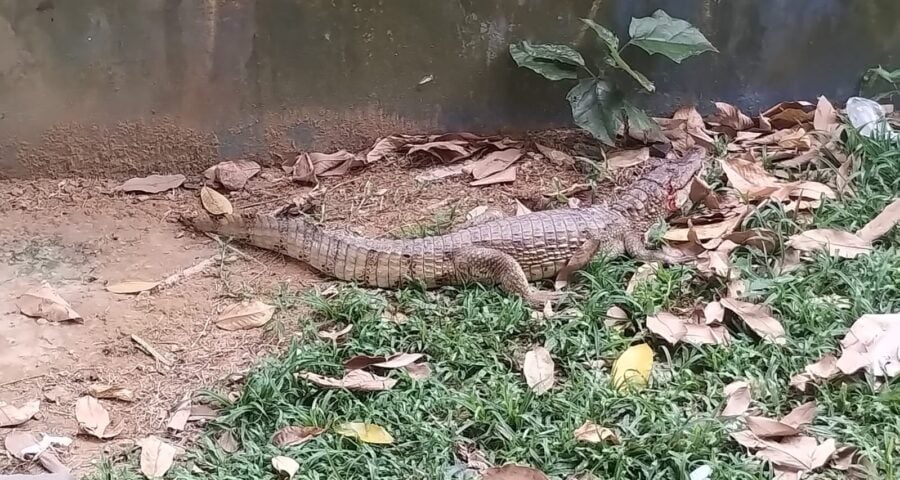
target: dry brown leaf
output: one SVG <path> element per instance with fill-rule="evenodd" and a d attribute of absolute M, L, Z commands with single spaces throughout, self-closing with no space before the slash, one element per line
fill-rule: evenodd
<path fill-rule="evenodd" d="M 649 151 L 649 146 L 634 150 L 623 150 L 607 155 L 607 168 L 612 171 L 638 165 L 646 161 L 650 158 Z"/>
<path fill-rule="evenodd" d="M 583 423 L 580 427 L 576 429 L 573 433 L 574 438 L 578 441 L 589 443 L 598 443 L 607 442 L 615 444 L 619 443 L 619 439 L 615 432 L 608 428 L 599 425 L 589 420 Z"/>
<path fill-rule="evenodd" d="M 555 385 L 555 365 L 548 350 L 540 346 L 534 346 L 525 356 L 523 370 L 528 385 L 538 396 L 550 390 Z"/>
<path fill-rule="evenodd" d="M 371 149 L 366 155 L 366 163 L 369 164 L 382 160 L 387 157 L 393 157 L 399 155 L 399 150 L 402 146 L 406 145 L 409 139 L 405 138 L 402 136 L 389 136 L 378 139 Z"/>
<path fill-rule="evenodd" d="M 297 461 L 285 456 L 274 456 L 271 461 L 272 466 L 278 473 L 283 475 L 290 479 L 294 476 L 299 469 L 299 465 Z"/>
<path fill-rule="evenodd" d="M 810 424 L 815 418 L 817 411 L 816 403 L 813 400 L 800 405 L 794 409 L 781 419 L 781 423 L 799 430 Z"/>
<path fill-rule="evenodd" d="M 783 186 L 784 184 L 765 170 L 760 163 L 752 161 L 736 156 L 732 156 L 719 161 L 732 187 L 740 193 L 752 200 L 766 197 Z"/>
<path fill-rule="evenodd" d="M 782 345 L 786 343 L 784 328 L 778 320 L 773 317 L 769 308 L 764 305 L 745 302 L 731 298 L 725 298 L 720 301 L 724 308 L 731 311 L 742 320 L 749 327 L 763 338 L 777 344 Z"/>
<path fill-rule="evenodd" d="M 654 278 L 660 267 L 660 263 L 655 262 L 642 264 L 631 278 L 626 286 L 626 293 L 632 294 L 639 284 Z"/>
<path fill-rule="evenodd" d="M 415 177 L 415 181 L 422 183 L 429 183 L 438 180 L 454 176 L 462 175 L 465 167 L 464 165 L 452 165 L 450 166 L 440 166 L 429 169 L 420 174 Z"/>
<path fill-rule="evenodd" d="M 240 447 L 238 442 L 235 438 L 233 434 L 230 430 L 226 430 L 221 433 L 217 439 L 217 443 L 221 449 L 227 453 L 234 453 L 238 451 Z"/>
<path fill-rule="evenodd" d="M 737 246 L 743 245 L 753 247 L 764 252 L 772 252 L 778 246 L 778 237 L 776 233 L 767 229 L 757 228 L 755 229 L 749 229 L 731 233 L 723 237 L 726 241 L 732 242 Z M 731 251 L 721 246 L 717 249 L 720 251 Z"/>
<path fill-rule="evenodd" d="M 485 186 L 500 183 L 508 183 L 516 181 L 517 167 L 513 166 L 502 171 L 475 181 L 468 184 L 471 186 Z"/>
<path fill-rule="evenodd" d="M 234 214 L 234 209 L 230 202 L 226 197 L 209 187 L 203 186 L 200 192 L 201 202 L 205 210 L 213 215 L 217 215 Z"/>
<path fill-rule="evenodd" d="M 362 370 L 353 370 L 345 374 L 343 378 L 339 379 L 321 376 L 310 372 L 299 372 L 297 376 L 323 388 L 339 388 L 357 391 L 382 391 L 391 389 L 396 385 L 397 380 L 379 376 Z"/>
<path fill-rule="evenodd" d="M 14 430 L 8 433 L 4 440 L 4 446 L 7 452 L 14 457 L 24 461 L 34 462 L 33 454 L 27 452 L 40 448 L 43 442 L 49 438 L 45 436 L 40 440 L 35 433 Z M 67 480 L 72 478 L 70 469 L 65 465 L 61 461 L 51 450 L 46 449 L 38 455 L 36 460 L 40 463 L 43 468 L 52 474 L 61 474 L 59 475 L 52 475 L 53 479 L 62 478 Z M 58 445 L 67 446 L 71 444 L 72 440 L 65 437 L 52 437 L 55 442 L 51 442 L 51 445 Z"/>
<path fill-rule="evenodd" d="M 737 131 L 744 130 L 754 127 L 754 121 L 749 117 L 743 113 L 735 106 L 721 102 L 714 102 L 717 112 L 713 117 L 714 121 Z"/>
<path fill-rule="evenodd" d="M 412 155 L 419 152 L 429 155 L 437 159 L 443 163 L 451 163 L 465 158 L 469 156 L 469 151 L 463 146 L 469 142 L 456 140 L 449 141 L 440 141 L 430 142 L 414 146 L 409 149 L 408 155 Z"/>
<path fill-rule="evenodd" d="M 818 361 L 806 366 L 803 372 L 792 377 L 790 383 L 792 386 L 802 392 L 805 392 L 808 384 L 828 380 L 837 376 L 840 372 L 837 362 L 837 358 L 831 354 L 827 354 Z"/>
<path fill-rule="evenodd" d="M 799 430 L 776 420 L 764 417 L 753 416 L 746 417 L 747 426 L 753 434 L 762 439 L 774 438 L 791 436 L 799 434 Z"/>
<path fill-rule="evenodd" d="M 806 436 L 798 436 L 785 439 L 780 442 L 766 442 L 760 450 L 756 452 L 756 456 L 768 460 L 777 468 L 781 466 L 781 470 L 801 472 L 811 471 L 824 466 L 835 452 L 836 448 L 834 440 L 830 439 L 820 444 L 814 438 Z"/>
<path fill-rule="evenodd" d="M 900 222 L 900 197 L 889 205 L 878 215 L 868 223 L 856 232 L 856 236 L 867 242 L 873 242 L 886 234 Z"/>
<path fill-rule="evenodd" d="M 719 301 L 712 301 L 703 308 L 703 316 L 706 324 L 709 325 L 722 323 L 724 319 L 724 308 Z"/>
<path fill-rule="evenodd" d="M 11 427 L 20 425 L 30 419 L 40 411 L 40 400 L 33 400 L 25 403 L 22 407 L 16 407 L 12 405 L 0 404 L 0 427 Z"/>
<path fill-rule="evenodd" d="M 535 145 L 539 152 L 547 158 L 552 163 L 556 165 L 569 165 L 574 163 L 574 159 L 569 155 L 561 151 L 547 147 L 538 143 Z"/>
<path fill-rule="evenodd" d="M 532 210 L 527 207 L 523 204 L 517 199 L 515 200 L 516 204 L 516 216 L 520 216 L 525 215 L 532 213 Z"/>
<path fill-rule="evenodd" d="M 824 96 L 820 96 L 818 99 L 818 103 L 814 115 L 813 125 L 816 130 L 830 132 L 836 129 L 841 125 L 833 106 L 829 100 Z"/>
<path fill-rule="evenodd" d="M 712 223 L 685 228 L 676 228 L 667 230 L 663 237 L 664 239 L 669 241 L 686 242 L 690 240 L 691 230 L 698 240 L 704 240 L 719 239 L 732 232 L 739 227 L 745 216 L 747 209 L 741 208 L 730 216 L 717 223 Z"/>
<path fill-rule="evenodd" d="M 573 274 L 588 265 L 595 255 L 600 244 L 600 240 L 596 239 L 587 239 L 581 246 L 577 248 L 568 261 L 558 272 L 554 284 L 554 290 L 560 290 L 566 287 L 569 283 Z"/>
<path fill-rule="evenodd" d="M 343 364 L 344 370 L 354 370 L 363 369 L 377 363 L 385 361 L 387 357 L 382 356 L 357 355 L 346 360 Z"/>
<path fill-rule="evenodd" d="M 873 249 L 871 243 L 851 233 L 830 229 L 811 229 L 792 236 L 788 239 L 787 246 L 800 251 L 809 252 L 821 250 L 825 250 L 832 256 L 846 258 L 852 258 L 870 253 Z"/>
<path fill-rule="evenodd" d="M 692 181 L 690 188 L 688 197 L 692 204 L 702 204 L 711 210 L 718 210 L 720 206 L 718 198 L 709 186 L 708 184 L 698 177 L 695 177 Z"/>
<path fill-rule="evenodd" d="M 727 330 L 724 326 L 713 326 L 702 324 L 696 324 L 690 323 L 685 325 L 687 332 L 683 339 L 684 342 L 694 345 L 726 345 L 731 343 L 731 337 Z"/>
<path fill-rule="evenodd" d="M 216 419 L 219 415 L 220 411 L 207 405 L 199 404 L 201 405 L 192 405 L 190 411 L 190 415 L 188 419 L 189 422 L 208 421 Z"/>
<path fill-rule="evenodd" d="M 251 329 L 260 327 L 269 322 L 275 311 L 275 307 L 256 300 L 252 300 L 229 306 L 219 315 L 216 321 L 216 326 L 221 329 L 230 331 Z"/>
<path fill-rule="evenodd" d="M 794 127 L 798 125 L 809 123 L 813 121 L 813 113 L 816 107 L 812 103 L 805 101 L 790 101 L 786 102 L 782 102 L 770 108 L 762 113 L 769 121 L 774 129 L 781 129 Z"/>
<path fill-rule="evenodd" d="M 98 400 L 90 396 L 85 396 L 77 399 L 75 410 L 75 415 L 81 429 L 87 433 L 100 439 L 106 439 L 114 437 L 120 433 L 122 428 L 118 425 L 112 427 L 108 411 L 104 408 Z"/>
<path fill-rule="evenodd" d="M 281 447 L 285 447 L 302 444 L 310 440 L 323 433 L 325 429 L 317 427 L 303 426 L 287 426 L 277 431 L 273 436 L 271 441 L 276 446 Z"/>
<path fill-rule="evenodd" d="M 496 467 L 485 470 L 481 473 L 481 480 L 550 480 L 545 474 L 533 468 L 509 464 L 501 467 Z"/>
<path fill-rule="evenodd" d="M 17 306 L 22 314 L 30 317 L 41 318 L 57 322 L 68 321 L 83 322 L 81 315 L 74 311 L 68 302 L 60 297 L 47 282 L 43 282 L 41 286 L 34 290 L 28 291 L 19 298 L 17 302 Z"/>
<path fill-rule="evenodd" d="M 627 313 L 621 308 L 617 306 L 612 306 L 606 311 L 606 316 L 604 320 L 604 326 L 611 328 L 615 328 L 620 327 L 627 324 L 628 318 Z"/>
<path fill-rule="evenodd" d="M 88 393 L 95 398 L 100 399 L 108 399 L 119 400 L 129 402 L 133 402 L 135 397 L 133 391 L 127 388 L 118 385 L 98 384 L 94 384 L 88 388 Z"/>
<path fill-rule="evenodd" d="M 507 149 L 489 153 L 482 159 L 468 166 L 474 179 L 480 180 L 505 170 L 522 157 L 522 152 L 517 149 Z"/>
<path fill-rule="evenodd" d="M 397 369 L 407 367 L 425 356 L 424 354 L 418 353 L 399 353 L 394 355 L 389 356 L 386 360 L 372 364 L 372 366 L 385 369 Z"/>
<path fill-rule="evenodd" d="M 133 294 L 151 290 L 155 288 L 159 285 L 159 282 L 154 282 L 135 280 L 130 280 L 106 285 L 106 290 L 112 293 L 121 294 Z"/>
<path fill-rule="evenodd" d="M 192 408 L 190 395 L 188 395 L 180 401 L 171 411 L 171 415 L 167 424 L 167 429 L 175 431 L 184 431 L 191 414 Z"/>
<path fill-rule="evenodd" d="M 348 324 L 340 329 L 332 329 L 330 325 L 324 326 L 316 333 L 321 338 L 334 341 L 337 341 L 348 334 L 353 328 L 353 324 Z"/>
<path fill-rule="evenodd" d="M 845 374 L 850 375 L 863 368 L 876 376 L 894 377 L 900 374 L 900 331 L 900 314 L 868 314 L 862 316 L 851 326 L 850 330 L 841 341 L 842 353 L 837 362 L 837 367 Z"/>
<path fill-rule="evenodd" d="M 687 330 L 685 326 L 688 320 L 676 316 L 667 312 L 660 312 L 656 315 L 648 316 L 646 320 L 646 325 L 648 330 L 664 339 L 671 345 L 675 345 L 681 341 L 687 334 Z"/>
<path fill-rule="evenodd" d="M 702 117 L 696 109 L 696 107 L 682 107 L 673 114 L 672 120 L 684 120 L 685 131 L 694 138 L 695 142 L 710 150 L 715 144 L 715 140 L 711 137 L 706 129 L 705 124 Z"/>
<path fill-rule="evenodd" d="M 430 364 L 427 362 L 423 362 L 421 363 L 415 363 L 405 366 L 404 369 L 412 380 L 423 380 L 429 378 L 432 374 L 432 370 Z"/>
<path fill-rule="evenodd" d="M 751 403 L 751 393 L 750 386 L 747 382 L 741 381 L 735 381 L 724 387 L 724 392 L 726 396 L 726 404 L 720 415 L 724 417 L 737 417 L 745 414 Z"/>
<path fill-rule="evenodd" d="M 153 479 L 162 478 L 171 467 L 173 465 L 175 456 L 179 453 L 178 448 L 170 444 L 155 436 L 149 436 L 137 442 L 141 449 L 140 460 L 140 468 L 142 473 L 149 479 Z"/>
<path fill-rule="evenodd" d="M 223 187 L 228 190 L 242 190 L 250 178 L 260 172 L 261 168 L 259 164 L 253 161 L 245 160 L 236 160 L 234 161 L 225 161 L 211 167 L 204 172 L 204 176 L 209 180 L 213 182 L 217 182 Z"/>
<path fill-rule="evenodd" d="M 735 441 L 746 448 L 754 450 L 762 447 L 767 443 L 748 430 L 743 431 L 733 432 L 730 435 Z"/>
<path fill-rule="evenodd" d="M 352 169 L 366 163 L 365 157 L 360 157 L 344 150 L 341 150 L 330 154 L 318 153 L 303 153 L 294 158 L 289 160 L 282 165 L 291 175 L 292 180 L 303 183 L 312 184 L 318 184 L 318 176 L 337 176 L 344 175 Z"/>
<path fill-rule="evenodd" d="M 176 175 L 152 175 L 140 178 L 132 178 L 121 185 L 118 189 L 125 192 L 137 192 L 154 194 L 180 187 L 185 182 L 186 178 L 184 175 L 178 174 Z"/>

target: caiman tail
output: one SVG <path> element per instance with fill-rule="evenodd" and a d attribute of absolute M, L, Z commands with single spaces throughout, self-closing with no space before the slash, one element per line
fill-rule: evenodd
<path fill-rule="evenodd" d="M 197 230 L 230 237 L 239 242 L 280 253 L 304 262 L 324 274 L 341 280 L 357 282 L 369 286 L 386 288 L 395 287 L 412 277 L 432 285 L 441 274 L 441 262 L 431 258 L 425 259 L 421 241 L 408 241 L 372 239 L 338 232 L 329 232 L 301 217 L 276 217 L 260 214 L 226 215 L 215 218 L 202 214 L 195 217 L 186 217 L 181 220 Z M 411 264 L 419 272 L 409 271 Z"/>

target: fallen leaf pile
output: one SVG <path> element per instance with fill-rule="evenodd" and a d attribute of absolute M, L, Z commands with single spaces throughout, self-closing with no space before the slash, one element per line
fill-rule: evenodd
<path fill-rule="evenodd" d="M 414 380 L 420 380 L 426 378 L 430 375 L 430 367 L 427 362 L 418 362 L 425 356 L 422 354 L 400 353 L 388 356 L 373 356 L 359 355 L 351 358 L 344 362 L 345 374 L 340 378 L 329 377 L 310 372 L 298 372 L 296 376 L 322 388 L 335 389 L 344 389 L 354 391 L 364 391 L 368 392 L 390 390 L 397 384 L 398 380 L 363 370 L 371 369 L 379 372 L 393 370 L 404 370 Z"/>

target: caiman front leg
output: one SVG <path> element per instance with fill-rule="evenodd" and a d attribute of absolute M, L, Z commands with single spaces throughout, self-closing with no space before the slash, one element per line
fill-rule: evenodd
<path fill-rule="evenodd" d="M 542 307 L 548 300 L 552 303 L 562 298 L 563 293 L 538 290 L 529 285 L 527 278 L 522 268 L 512 256 L 497 249 L 477 247 L 467 247 L 453 252 L 453 264 L 460 281 L 472 281 L 498 284 L 504 291 L 521 296 L 528 304 L 537 307 Z"/>
<path fill-rule="evenodd" d="M 668 253 L 661 249 L 648 249 L 642 237 L 635 235 L 627 235 L 624 239 L 624 244 L 625 252 L 630 256 L 645 263 L 656 262 L 660 262 L 664 264 L 676 264 L 683 263 L 692 259 L 692 257 L 687 255 L 680 255 Z"/>

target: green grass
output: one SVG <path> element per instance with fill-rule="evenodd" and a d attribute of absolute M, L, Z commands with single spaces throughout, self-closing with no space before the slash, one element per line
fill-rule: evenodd
<path fill-rule="evenodd" d="M 772 473 L 727 436 L 739 426 L 716 416 L 723 403 L 723 386 L 740 378 L 753 384 L 754 407 L 766 415 L 779 416 L 801 403 L 815 398 L 820 408 L 811 432 L 859 447 L 877 468 L 879 478 L 899 478 L 900 388 L 889 383 L 878 389 L 873 378 L 858 377 L 835 381 L 803 395 L 789 388 L 789 378 L 827 352 L 838 353 L 839 340 L 860 314 L 900 312 L 900 239 L 895 228 L 870 255 L 847 261 L 820 255 L 789 275 L 775 276 L 773 255 L 742 248 L 732 256 L 755 297 L 770 305 L 785 325 L 789 340 L 783 347 L 765 342 L 741 326 L 732 326 L 732 346 L 670 347 L 644 333 L 644 318 L 657 310 L 712 300 L 723 287 L 719 282 L 702 280 L 689 266 L 667 267 L 629 296 L 623 289 L 638 265 L 630 259 L 602 259 L 589 266 L 575 286 L 571 306 L 549 319 L 537 318 L 519 300 L 478 284 L 432 292 L 414 288 L 377 295 L 348 285 L 331 298 L 303 298 L 286 289 L 278 294 L 282 321 L 296 321 L 307 328 L 283 356 L 265 361 L 249 378 L 240 399 L 228 406 L 202 439 L 167 477 L 175 479 L 276 479 L 269 460 L 275 455 L 288 455 L 300 463 L 299 479 L 439 479 L 466 478 L 454 474 L 454 443 L 472 441 L 495 464 L 514 462 L 537 467 L 556 480 L 587 471 L 602 479 L 685 479 L 698 465 L 711 465 L 714 479 L 768 479 Z M 853 230 L 864 224 L 900 193 L 900 145 L 865 139 L 851 133 L 846 146 L 861 157 L 854 174 L 857 197 L 825 204 L 811 220 L 815 226 Z M 393 390 L 375 393 L 322 390 L 293 376 L 302 370 L 340 377 L 343 360 L 358 354 L 386 354 L 397 352 L 426 352 L 435 374 L 419 382 L 396 370 L 389 375 L 400 380 Z M 293 424 L 329 427 L 345 421 L 366 421 L 384 426 L 397 440 L 391 446 L 372 446 L 328 432 L 307 443 L 284 450 L 269 442 L 276 429 Z M 630 345 L 645 340 L 653 345 L 656 361 L 651 387 L 639 392 L 618 392 L 611 388 L 607 369 L 592 369 L 587 362 L 604 359 L 608 363 Z M 548 347 L 556 361 L 557 387 L 541 397 L 529 391 L 518 366 L 525 352 L 536 343 Z M 622 441 L 617 445 L 576 444 L 571 433 L 587 419 L 614 429 Z M 751 217 L 749 225 L 773 229 L 785 237 L 801 229 L 792 217 L 779 208 L 767 208 Z M 336 345 L 315 338 L 315 322 L 353 323 L 354 328 L 346 344 Z M 603 316 L 612 304 L 629 311 L 630 324 L 621 330 L 604 327 Z M 217 448 L 214 438 L 227 428 L 240 440 L 242 450 L 230 455 Z M 400 325 L 381 319 L 389 304 L 408 315 L 408 321 Z M 105 463 L 94 479 L 132 479 Z M 313 325 L 293 307 L 304 302 L 313 310 Z M 828 470 L 816 478 L 842 478 L 838 471 Z"/>

